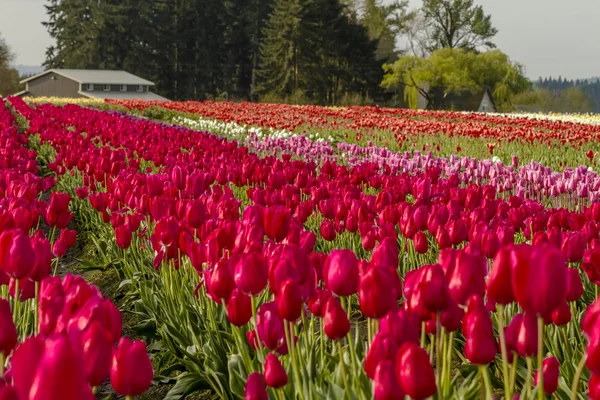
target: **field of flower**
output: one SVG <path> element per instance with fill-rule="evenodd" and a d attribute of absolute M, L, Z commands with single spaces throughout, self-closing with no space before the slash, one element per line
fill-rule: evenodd
<path fill-rule="evenodd" d="M 256 104 L 176 102 L 61 105 L 10 98 L 0 103 L 0 319 L 0 399 L 84 399 L 107 390 L 130 398 L 162 384 L 170 388 L 161 398 L 178 399 L 197 393 L 223 399 L 428 399 L 523 398 L 600 399 L 600 235 L 600 177 L 595 173 L 600 127 L 585 119 L 425 112 L 368 107 L 330 108 Z M 80 276 L 92 270 L 117 276 L 119 308 Z M 75 245 L 84 248 L 71 268 L 63 261 Z"/>

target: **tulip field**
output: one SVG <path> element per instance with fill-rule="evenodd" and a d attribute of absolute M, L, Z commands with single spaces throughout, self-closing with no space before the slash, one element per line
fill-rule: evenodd
<path fill-rule="evenodd" d="M 512 115 L 422 111 L 365 107 L 334 108 L 244 103 L 122 101 L 118 102 L 28 101 L 11 96 L 0 103 L 0 400 L 68 400 L 96 398 L 297 400 L 328 399 L 600 399 L 600 176 L 595 172 L 600 143 L 600 125 L 594 116 Z M 117 290 L 108 295 L 97 276 L 115 278 Z"/>

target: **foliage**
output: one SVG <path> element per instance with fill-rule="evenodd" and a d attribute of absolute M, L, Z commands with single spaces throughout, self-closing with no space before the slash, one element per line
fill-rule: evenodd
<path fill-rule="evenodd" d="M 496 47 L 492 40 L 497 33 L 491 22 L 491 16 L 484 13 L 482 6 L 475 6 L 473 0 L 424 0 L 422 10 L 425 20 L 429 38 L 426 48 L 430 52 L 443 48 L 460 48 L 470 50 L 475 50 L 481 48 L 491 49 Z"/>
<path fill-rule="evenodd" d="M 403 86 L 405 95 L 411 108 L 416 108 L 418 96 L 422 96 L 426 100 L 428 109 L 438 109 L 444 107 L 444 101 L 449 95 L 469 93 L 473 94 L 482 93 L 484 87 L 490 87 L 497 102 L 502 107 L 509 103 L 512 96 L 529 88 L 530 84 L 524 74 L 524 69 L 521 65 L 510 60 L 507 55 L 497 50 L 480 53 L 471 52 L 461 49 L 444 48 L 436 51 L 427 58 L 421 58 L 414 56 L 404 56 L 394 63 L 385 65 L 386 74 L 381 85 L 387 88 L 399 87 Z"/>
<path fill-rule="evenodd" d="M 556 91 L 552 91 L 547 89 L 537 88 L 515 95 L 512 102 L 517 110 L 535 109 L 536 111 L 547 112 L 574 113 L 587 113 L 592 111 L 593 107 L 593 100 L 578 87 L 571 86 L 564 90 Z"/>
<path fill-rule="evenodd" d="M 20 90 L 19 75 L 17 70 L 9 66 L 9 63 L 14 59 L 14 55 L 11 49 L 2 36 L 0 36 L 0 95 L 8 95 L 16 93 Z"/>

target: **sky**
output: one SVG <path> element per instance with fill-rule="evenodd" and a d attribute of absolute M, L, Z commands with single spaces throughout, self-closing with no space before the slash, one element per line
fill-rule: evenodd
<path fill-rule="evenodd" d="M 493 23 L 499 31 L 495 39 L 497 46 L 514 60 L 525 65 L 528 77 L 536 79 L 540 76 L 561 76 L 573 79 L 600 76 L 600 19 L 600 0 L 475 0 L 475 3 L 483 6 L 485 12 L 491 14 Z M 46 19 L 44 4 L 46 0 L 0 0 L 0 33 L 6 40 L 17 55 L 15 63 L 19 64 L 39 66 L 44 60 L 46 48 L 53 42 L 40 22 Z M 421 0 L 410 0 L 411 7 L 417 8 L 421 5 Z"/>

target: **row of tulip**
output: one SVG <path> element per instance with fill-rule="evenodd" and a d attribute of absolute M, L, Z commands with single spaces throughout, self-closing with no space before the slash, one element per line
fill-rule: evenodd
<path fill-rule="evenodd" d="M 392 151 L 372 145 L 364 147 L 344 142 L 332 143 L 321 138 L 315 140 L 304 135 L 297 135 L 290 132 L 275 132 L 271 130 L 266 136 L 261 130 L 231 122 L 227 123 L 211 120 L 176 117 L 171 121 L 198 131 L 210 132 L 219 136 L 245 144 L 250 149 L 263 156 L 267 155 L 292 154 L 300 158 L 317 162 L 330 161 L 358 165 L 366 161 L 372 162 L 384 168 L 411 174 L 424 171 L 429 168 L 439 168 L 445 178 L 456 174 L 462 184 L 493 185 L 499 193 L 535 199 L 542 202 L 552 199 L 551 204 L 555 207 L 574 208 L 597 201 L 600 188 L 600 178 L 593 169 L 583 166 L 573 169 L 567 168 L 561 174 L 534 162 L 520 167 L 518 158 L 514 155 L 509 166 L 505 166 L 500 160 L 494 158 L 483 160 L 452 155 L 448 158 L 436 157 L 430 152 L 423 154 L 418 150 L 413 153 Z"/>
<path fill-rule="evenodd" d="M 35 151 L 29 150 L 27 137 L 18 131 L 16 118 L 0 99 L 0 229 L 0 398 L 14 400 L 45 399 L 93 399 L 93 389 L 103 384 L 109 376 L 114 389 L 124 396 L 136 396 L 148 388 L 153 377 L 153 369 L 144 344 L 121 337 L 122 325 L 120 312 L 110 300 L 103 297 L 98 290 L 81 278 L 72 275 L 56 276 L 59 261 L 75 243 L 76 232 L 67 228 L 74 214 L 69 211 L 70 195 L 52 192 L 48 202 L 41 200 L 43 194 L 53 188 L 56 182 L 56 176 L 40 177 Z M 50 228 L 49 238 L 44 232 L 43 226 Z"/>
<path fill-rule="evenodd" d="M 523 398 L 556 391 L 560 397 L 583 398 L 583 393 L 598 399 L 599 345 L 596 302 L 584 316 L 584 310 L 594 302 L 600 277 L 598 230 L 600 207 L 597 202 L 579 212 L 548 208 L 518 196 L 500 199 L 492 185 L 462 187 L 457 179 L 441 177 L 435 167 L 409 175 L 368 162 L 351 166 L 291 159 L 289 154 L 261 157 L 234 143 L 210 135 L 74 106 L 56 107 L 47 104 L 32 109 L 18 99 L 11 100 L 15 108 L 29 120 L 29 133 L 57 152 L 48 167 L 59 176 L 59 187 L 78 195 L 77 208 L 80 220 L 87 222 L 105 256 L 120 268 L 138 299 L 135 310 L 154 326 L 165 345 L 179 361 L 178 395 L 207 383 L 223 398 L 354 398 L 426 398 L 431 396 L 473 398 L 482 387 L 489 399 L 496 389 L 509 399 L 518 390 Z"/>
<path fill-rule="evenodd" d="M 472 157 L 485 158 L 491 155 L 498 157 L 507 163 L 514 154 L 522 160 L 534 160 L 555 169 L 585 165 L 594 165 L 596 152 L 600 151 L 597 140 L 600 127 L 593 125 L 491 114 L 421 111 L 372 107 L 327 108 L 323 107 L 241 103 L 115 101 L 111 100 L 109 104 L 121 106 L 134 110 L 146 110 L 157 117 L 163 114 L 150 112 L 157 109 L 176 111 L 188 117 L 195 115 L 210 119 L 250 126 L 324 137 L 332 137 L 337 141 L 344 141 L 365 146 L 370 142 L 392 150 L 430 150 L 438 155 L 447 157 L 457 152 Z M 562 144 L 564 151 L 559 154 L 551 148 Z"/>

